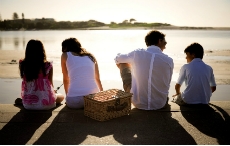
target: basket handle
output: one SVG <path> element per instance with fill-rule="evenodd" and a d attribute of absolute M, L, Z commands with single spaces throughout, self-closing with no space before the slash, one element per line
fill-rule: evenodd
<path fill-rule="evenodd" d="M 107 112 L 121 111 L 122 110 L 128 106 L 128 104 L 129 103 L 125 102 L 122 104 L 120 104 L 120 100 L 119 97 L 115 96 L 116 100 L 114 106 L 107 106 Z"/>

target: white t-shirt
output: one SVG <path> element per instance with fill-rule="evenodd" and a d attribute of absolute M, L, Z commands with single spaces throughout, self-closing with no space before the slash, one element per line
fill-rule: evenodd
<path fill-rule="evenodd" d="M 163 54 L 160 48 L 156 46 L 153 45 L 147 48 L 147 50 L 143 49 L 138 49 L 131 52 L 127 54 L 118 54 L 115 59 L 116 64 L 123 63 L 127 63 L 131 64 L 132 84 L 131 93 L 133 93 L 132 102 L 134 106 L 140 109 L 149 110 L 154 110 L 162 108 L 165 104 L 167 100 L 174 64 L 172 58 L 168 57 L 167 55 Z"/>
<path fill-rule="evenodd" d="M 184 101 L 185 102 L 189 104 L 200 104 L 198 103 L 204 104 L 208 104 L 210 100 L 211 94 L 212 96 L 211 86 L 216 86 L 215 80 L 212 68 L 210 66 L 205 64 L 200 58 L 195 58 L 188 64 L 183 65 L 180 71 L 180 74 L 177 83 L 178 84 L 182 85 L 183 82 L 185 82 L 186 88 L 182 93 L 182 98 Z"/>
<path fill-rule="evenodd" d="M 90 94 L 99 92 L 99 89 L 96 82 L 95 77 L 95 63 L 87 56 L 73 56 L 71 52 L 67 52 L 67 59 L 66 64 L 70 81 L 69 89 L 67 95 L 67 97 L 71 97 L 82 96 Z"/>

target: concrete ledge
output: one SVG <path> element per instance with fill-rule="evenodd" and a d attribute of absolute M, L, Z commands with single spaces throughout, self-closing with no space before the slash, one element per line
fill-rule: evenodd
<path fill-rule="evenodd" d="M 145 144 L 171 144 L 193 144 L 210 144 L 214 145 L 221 144 L 230 144 L 229 134 L 230 136 L 230 101 L 213 101 L 207 106 L 178 106 L 177 104 L 170 102 L 168 107 L 164 109 L 153 111 L 140 110 L 133 107 L 132 108 L 130 115 L 125 116 L 103 122 L 96 121 L 85 116 L 83 109 L 76 110 L 70 109 L 64 105 L 62 105 L 54 109 L 46 111 L 32 111 L 26 110 L 21 106 L 17 107 L 11 104 L 0 104 L 0 145 L 17 144 L 21 145 L 28 144 L 53 144 L 57 145 L 68 144 L 82 144 L 86 145 L 95 144 L 93 145 L 101 144 L 126 144 L 130 145 Z"/>

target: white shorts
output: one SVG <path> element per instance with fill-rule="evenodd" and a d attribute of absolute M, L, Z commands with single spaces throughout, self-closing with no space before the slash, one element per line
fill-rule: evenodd
<path fill-rule="evenodd" d="M 84 108 L 84 97 L 82 96 L 77 96 L 75 97 L 66 97 L 66 105 L 70 108 L 78 109 L 83 108 Z"/>

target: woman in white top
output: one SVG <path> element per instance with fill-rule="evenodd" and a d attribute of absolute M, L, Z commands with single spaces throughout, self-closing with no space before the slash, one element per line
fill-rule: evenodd
<path fill-rule="evenodd" d="M 75 38 L 71 38 L 64 40 L 62 43 L 62 51 L 63 53 L 61 57 L 61 62 L 63 77 L 64 88 L 66 93 L 66 103 L 68 107 L 73 108 L 83 108 L 84 106 L 84 100 L 83 96 L 94 93 L 96 93 L 103 90 L 101 82 L 99 73 L 98 64 L 94 56 L 81 47 L 81 45 L 79 41 Z"/>

